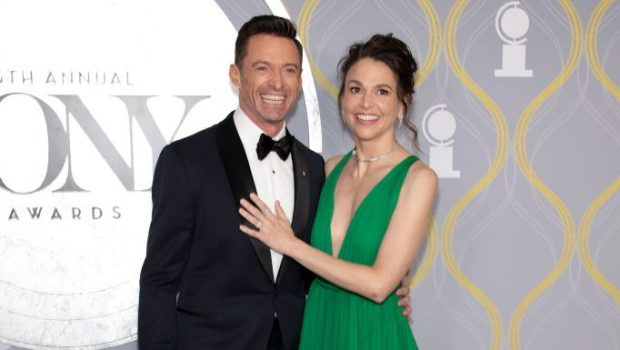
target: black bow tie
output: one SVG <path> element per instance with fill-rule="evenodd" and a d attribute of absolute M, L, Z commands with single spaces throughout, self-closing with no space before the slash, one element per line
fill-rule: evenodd
<path fill-rule="evenodd" d="M 261 134 L 259 141 L 257 145 L 257 155 L 259 160 L 263 160 L 271 151 L 275 151 L 282 160 L 286 160 L 291 150 L 292 138 L 287 129 L 286 135 L 278 141 L 275 141 L 271 138 L 265 134 Z"/>

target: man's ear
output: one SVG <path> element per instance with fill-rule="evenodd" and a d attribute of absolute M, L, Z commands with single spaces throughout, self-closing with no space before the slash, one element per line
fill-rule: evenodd
<path fill-rule="evenodd" d="M 232 83 L 238 88 L 240 87 L 240 74 L 239 67 L 235 64 L 231 64 L 229 68 L 229 76 Z"/>

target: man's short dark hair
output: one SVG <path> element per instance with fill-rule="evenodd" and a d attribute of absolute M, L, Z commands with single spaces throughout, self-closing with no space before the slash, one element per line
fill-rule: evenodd
<path fill-rule="evenodd" d="M 265 34 L 291 39 L 295 44 L 298 50 L 300 61 L 300 67 L 302 62 L 302 45 L 296 38 L 297 31 L 294 24 L 288 19 L 273 15 L 261 15 L 251 18 L 250 20 L 243 24 L 238 33 L 235 45 L 235 63 L 238 67 L 247 54 L 247 48 L 249 39 L 254 35 Z"/>

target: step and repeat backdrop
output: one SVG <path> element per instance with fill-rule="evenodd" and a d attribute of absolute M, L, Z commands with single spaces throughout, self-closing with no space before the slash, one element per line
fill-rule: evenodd
<path fill-rule="evenodd" d="M 237 95 L 228 78 L 238 27 L 255 14 L 272 13 L 295 20 L 305 49 L 304 92 L 287 124 L 296 137 L 326 157 L 349 151 L 353 143 L 339 116 L 336 100 L 338 81 L 336 66 L 348 45 L 377 33 L 391 32 L 408 43 L 420 64 L 414 114 L 421 137 L 420 155 L 440 176 L 440 191 L 426 243 L 412 269 L 413 331 L 422 349 L 620 349 L 620 106 L 620 4 L 612 0 L 539 1 L 431 0 L 355 1 L 316 0 L 152 1 L 4 0 L 0 4 L 0 272 L 0 349 L 136 349 L 138 281 L 150 219 L 150 188 L 155 161 L 164 145 L 216 123 L 237 106 Z M 400 142 L 410 148 L 409 135 L 400 133 Z"/>

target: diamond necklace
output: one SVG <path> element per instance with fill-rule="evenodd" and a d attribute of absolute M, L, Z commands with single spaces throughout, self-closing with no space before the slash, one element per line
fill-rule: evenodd
<path fill-rule="evenodd" d="M 361 158 L 357 153 L 356 148 L 353 149 L 352 152 L 358 162 L 366 163 L 370 163 L 378 161 L 383 159 L 389 155 L 391 153 L 397 148 L 398 144 L 396 141 L 393 146 L 383 154 L 374 157 L 366 158 Z"/>

